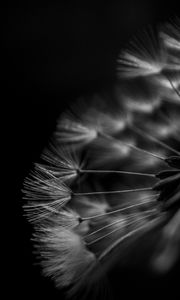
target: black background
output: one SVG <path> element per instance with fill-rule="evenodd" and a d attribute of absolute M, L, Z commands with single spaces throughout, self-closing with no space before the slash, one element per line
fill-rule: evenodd
<path fill-rule="evenodd" d="M 7 130 L 6 136 L 10 146 L 3 141 L 3 148 L 11 150 L 7 160 L 10 164 L 8 171 L 10 185 L 13 196 L 7 199 L 9 210 L 12 214 L 13 223 L 9 230 L 11 247 L 9 261 L 16 265 L 8 271 L 7 283 L 11 288 L 11 282 L 15 283 L 16 297 L 24 299 L 28 297 L 38 298 L 61 299 L 60 295 L 47 280 L 42 278 L 39 274 L 39 269 L 32 264 L 33 260 L 31 252 L 31 245 L 29 241 L 31 231 L 22 216 L 22 197 L 21 190 L 24 177 L 28 174 L 33 162 L 38 160 L 42 150 L 47 143 L 55 127 L 57 116 L 71 103 L 75 102 L 78 97 L 90 95 L 109 87 L 115 79 L 116 73 L 116 60 L 119 52 L 133 36 L 147 26 L 170 20 L 180 15 L 179 7 L 177 3 L 170 1 L 166 2 L 141 0 L 137 1 L 123 0 L 119 1 L 46 1 L 41 2 L 36 1 L 6 2 L 2 9 L 3 30 L 2 41 L 3 54 L 1 58 L 3 67 L 2 71 L 3 79 L 2 98 L 1 103 L 7 107 L 6 112 L 2 108 L 3 128 Z M 121 273 L 115 280 L 122 282 L 123 289 L 120 298 L 126 299 L 125 290 L 130 288 L 126 275 L 126 281 Z M 146 290 L 143 294 L 146 300 L 152 286 L 146 284 Z M 135 293 L 136 297 L 143 286 L 143 280 Z M 169 291 L 173 293 L 172 288 L 170 284 Z M 165 281 L 166 289 L 169 281 Z"/>

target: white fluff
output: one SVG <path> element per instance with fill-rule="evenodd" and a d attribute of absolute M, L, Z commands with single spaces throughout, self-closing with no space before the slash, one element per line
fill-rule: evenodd
<path fill-rule="evenodd" d="M 94 254 L 87 250 L 80 236 L 70 230 L 58 225 L 54 227 L 46 227 L 40 232 L 36 234 L 36 238 L 38 242 L 38 246 L 42 257 L 42 261 L 43 271 L 45 275 L 54 278 L 57 287 L 66 287 L 79 281 L 83 279 L 83 273 L 94 263 L 95 259 Z"/>
<path fill-rule="evenodd" d="M 46 218 L 53 214 L 57 214 L 60 208 L 64 206 L 71 198 L 71 192 L 69 188 L 62 183 L 62 181 L 57 178 L 46 168 L 39 165 L 36 165 L 35 171 L 32 173 L 32 177 L 27 178 L 24 183 L 24 191 L 25 195 L 24 198 L 26 201 L 24 208 L 27 216 L 30 221 L 33 222 L 41 221 Z"/>

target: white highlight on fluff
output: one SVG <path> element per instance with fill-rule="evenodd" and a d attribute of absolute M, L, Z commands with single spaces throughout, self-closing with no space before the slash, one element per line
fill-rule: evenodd
<path fill-rule="evenodd" d="M 41 228 L 41 232 L 36 233 L 35 238 L 37 239 L 38 243 L 39 250 L 42 257 L 42 261 L 43 271 L 45 275 L 54 278 L 57 287 L 66 287 L 83 279 L 83 275 L 89 266 L 95 262 L 95 257 L 93 253 L 87 250 L 81 237 L 72 231 L 68 229 L 57 225 L 58 226 Z"/>
<path fill-rule="evenodd" d="M 136 99 L 128 97 L 126 97 L 124 101 L 126 108 L 127 109 L 132 112 L 136 112 L 151 113 L 158 107 L 160 106 L 161 100 L 159 97 L 155 99 L 155 98 L 147 100 L 148 99 Z"/>
<path fill-rule="evenodd" d="M 59 226 L 71 229 L 74 229 L 79 226 L 80 222 L 80 217 L 78 213 L 77 213 L 73 210 L 69 208 L 64 208 L 59 211 L 58 212 L 56 216 L 53 216 L 53 218 L 51 218 L 52 223 L 57 224 Z"/>
<path fill-rule="evenodd" d="M 56 136 L 58 141 L 64 143 L 80 143 L 84 144 L 89 143 L 97 137 L 97 132 L 96 128 L 84 125 L 83 123 L 74 121 L 67 118 L 65 119 L 64 119 L 58 123 Z"/>
<path fill-rule="evenodd" d="M 50 147 L 44 151 L 42 157 L 45 161 L 46 165 L 44 167 L 53 175 L 57 178 L 60 178 L 63 182 L 75 180 L 78 174 L 79 168 L 80 170 L 83 166 L 83 162 L 80 161 L 80 157 L 79 156 L 74 150 L 74 149 L 67 148 L 63 148 L 63 147 L 58 145 L 50 145 Z"/>
<path fill-rule="evenodd" d="M 123 57 L 119 59 L 118 62 L 120 65 L 119 70 L 122 74 L 124 76 L 130 77 L 145 76 L 157 74 L 159 74 L 162 70 L 164 66 L 164 62 L 160 62 L 158 58 L 157 61 L 156 61 L 151 58 L 146 57 L 144 58 L 140 56 L 130 52 L 128 54 L 127 52 L 123 54 L 125 55 L 120 56 Z"/>
<path fill-rule="evenodd" d="M 163 41 L 166 47 L 171 49 L 180 51 L 180 34 L 179 37 L 179 41 L 177 38 L 173 37 L 168 34 L 164 32 L 160 32 L 162 33 L 160 34 Z"/>
<path fill-rule="evenodd" d="M 54 213 L 56 214 L 62 206 L 63 208 L 71 198 L 71 191 L 67 186 L 62 183 L 62 181 L 52 175 L 46 168 L 36 164 L 36 167 L 34 173 L 32 173 L 32 178 L 27 178 L 24 183 L 24 191 L 25 195 L 24 198 L 27 202 L 24 207 L 26 214 L 30 221 L 35 222 L 45 218 Z"/>
<path fill-rule="evenodd" d="M 152 37 L 152 39 L 151 40 L 150 36 L 145 35 L 146 41 L 147 39 L 148 45 L 144 46 L 144 44 L 141 40 L 134 42 L 131 43 L 131 49 L 130 49 L 125 52 L 121 54 L 118 60 L 118 67 L 119 75 L 124 77 L 127 78 L 132 78 L 144 76 L 148 76 L 153 75 L 160 74 L 162 70 L 163 70 L 166 63 L 166 53 L 165 53 L 163 48 L 159 48 L 159 43 L 158 41 L 154 42 Z M 150 38 L 150 43 L 149 41 Z"/>

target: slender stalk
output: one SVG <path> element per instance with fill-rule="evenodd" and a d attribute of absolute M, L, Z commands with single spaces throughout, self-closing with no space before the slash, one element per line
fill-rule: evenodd
<path fill-rule="evenodd" d="M 180 155 L 180 152 L 176 150 L 170 146 L 163 142 L 159 140 L 153 136 L 149 134 L 148 133 L 143 131 L 142 129 L 138 128 L 133 125 L 132 127 L 131 125 L 131 128 L 134 132 L 139 134 L 140 135 L 149 139 L 160 145 L 164 148 L 171 151 L 172 152 L 178 155 Z"/>
<path fill-rule="evenodd" d="M 89 220 L 105 216 L 117 213 L 118 212 L 126 211 L 126 210 L 136 207 L 144 205 L 150 203 L 154 202 L 155 201 L 154 199 L 152 200 L 146 201 L 136 204 L 131 205 L 121 208 L 111 211 L 102 213 L 103 214 L 98 214 L 93 216 L 87 217 L 82 217 L 81 219 L 82 221 Z M 160 194 L 156 194 L 150 197 L 154 197 Z"/>
<path fill-rule="evenodd" d="M 133 189 L 121 190 L 105 191 L 89 192 L 83 192 L 79 193 L 73 192 L 73 195 L 76 196 L 81 196 L 92 195 L 107 194 L 113 194 L 124 193 L 135 192 L 148 191 L 152 191 L 153 189 L 152 187 L 148 187 L 146 188 L 141 188 Z"/>
<path fill-rule="evenodd" d="M 168 80 L 172 88 L 176 93 L 180 98 L 180 93 L 176 87 L 174 85 L 172 81 L 169 77 L 169 76 L 166 75 L 166 77 Z"/>
<path fill-rule="evenodd" d="M 143 229 L 150 229 L 152 225 L 153 226 L 156 225 L 158 222 L 162 220 L 162 217 L 159 217 L 155 219 L 148 222 L 149 223 L 144 224 L 129 232 L 123 236 L 118 239 L 103 251 L 101 255 L 100 255 L 98 259 L 99 259 L 100 262 L 107 254 L 108 254 L 118 245 L 122 242 L 127 238 L 133 235 Z"/>
<path fill-rule="evenodd" d="M 133 145 L 125 142 L 124 141 L 120 141 L 113 137 L 101 132 L 100 135 L 105 138 L 108 139 L 109 139 L 116 142 L 120 142 L 120 143 L 125 145 L 132 149 L 145 154 L 148 155 L 152 156 L 163 161 L 165 161 L 165 158 L 156 154 L 150 152 L 146 150 Z"/>
<path fill-rule="evenodd" d="M 156 178 L 156 175 L 151 173 L 147 173 L 135 172 L 126 171 L 118 170 L 92 170 L 88 169 L 86 170 L 82 169 L 78 171 L 81 173 L 92 173 L 96 174 L 100 173 L 105 174 L 118 174 L 131 175 L 144 176 Z"/>
<path fill-rule="evenodd" d="M 137 220 L 130 221 L 129 223 L 125 223 L 123 226 L 116 228 L 113 230 L 104 235 L 101 236 L 91 242 L 85 244 L 90 245 L 91 245 L 95 243 L 104 238 L 105 238 L 111 234 L 118 231 L 119 230 L 127 226 L 127 225 L 131 225 L 136 223 L 140 221 L 141 220 L 145 219 L 153 214 L 151 213 L 147 215 L 137 219 Z"/>
<path fill-rule="evenodd" d="M 120 223 L 124 224 L 125 226 L 121 227 L 122 228 L 126 226 L 130 224 L 131 223 L 127 223 L 125 224 L 125 221 L 131 219 L 136 216 L 137 216 L 137 212 L 135 213 L 133 213 L 127 216 L 126 219 L 121 219 L 120 217 L 120 219 L 115 221 L 100 228 L 96 230 L 85 236 L 85 238 L 86 238 L 95 234 L 99 232 L 112 226 L 113 225 Z M 152 210 L 148 210 L 144 212 L 144 214 L 147 213 L 154 211 L 156 211 L 156 209 L 150 209 Z"/>

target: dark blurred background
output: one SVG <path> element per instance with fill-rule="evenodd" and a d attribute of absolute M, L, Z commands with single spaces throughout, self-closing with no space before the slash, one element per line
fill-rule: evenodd
<path fill-rule="evenodd" d="M 12 276 L 16 289 L 18 298 L 26 299 L 26 297 L 60 299 L 60 295 L 47 280 L 43 279 L 39 274 L 39 269 L 32 264 L 33 260 L 31 252 L 30 234 L 31 230 L 22 217 L 22 199 L 21 191 L 23 179 L 28 174 L 33 162 L 38 160 L 41 152 L 55 128 L 57 118 L 66 108 L 69 104 L 75 102 L 78 97 L 91 95 L 100 91 L 110 88 L 116 77 L 116 60 L 119 52 L 133 36 L 149 25 L 153 26 L 162 22 L 171 20 L 180 14 L 178 2 L 170 1 L 165 2 L 146 0 L 98 1 L 41 1 L 6 1 L 2 6 L 1 10 L 3 23 L 2 44 L 3 51 L 2 64 L 3 85 L 1 103 L 7 107 L 7 113 L 2 109 L 5 115 L 4 126 L 7 131 L 7 136 L 10 143 L 10 154 L 8 158 L 12 170 L 11 183 L 14 198 L 8 200 L 10 210 L 13 214 L 13 227 L 11 227 L 11 253 L 12 259 L 16 266 L 12 271 Z M 122 273 L 120 279 L 124 286 L 123 277 Z M 149 292 L 143 296 L 145 300 Z M 6 151 L 6 143 L 4 147 Z"/>

